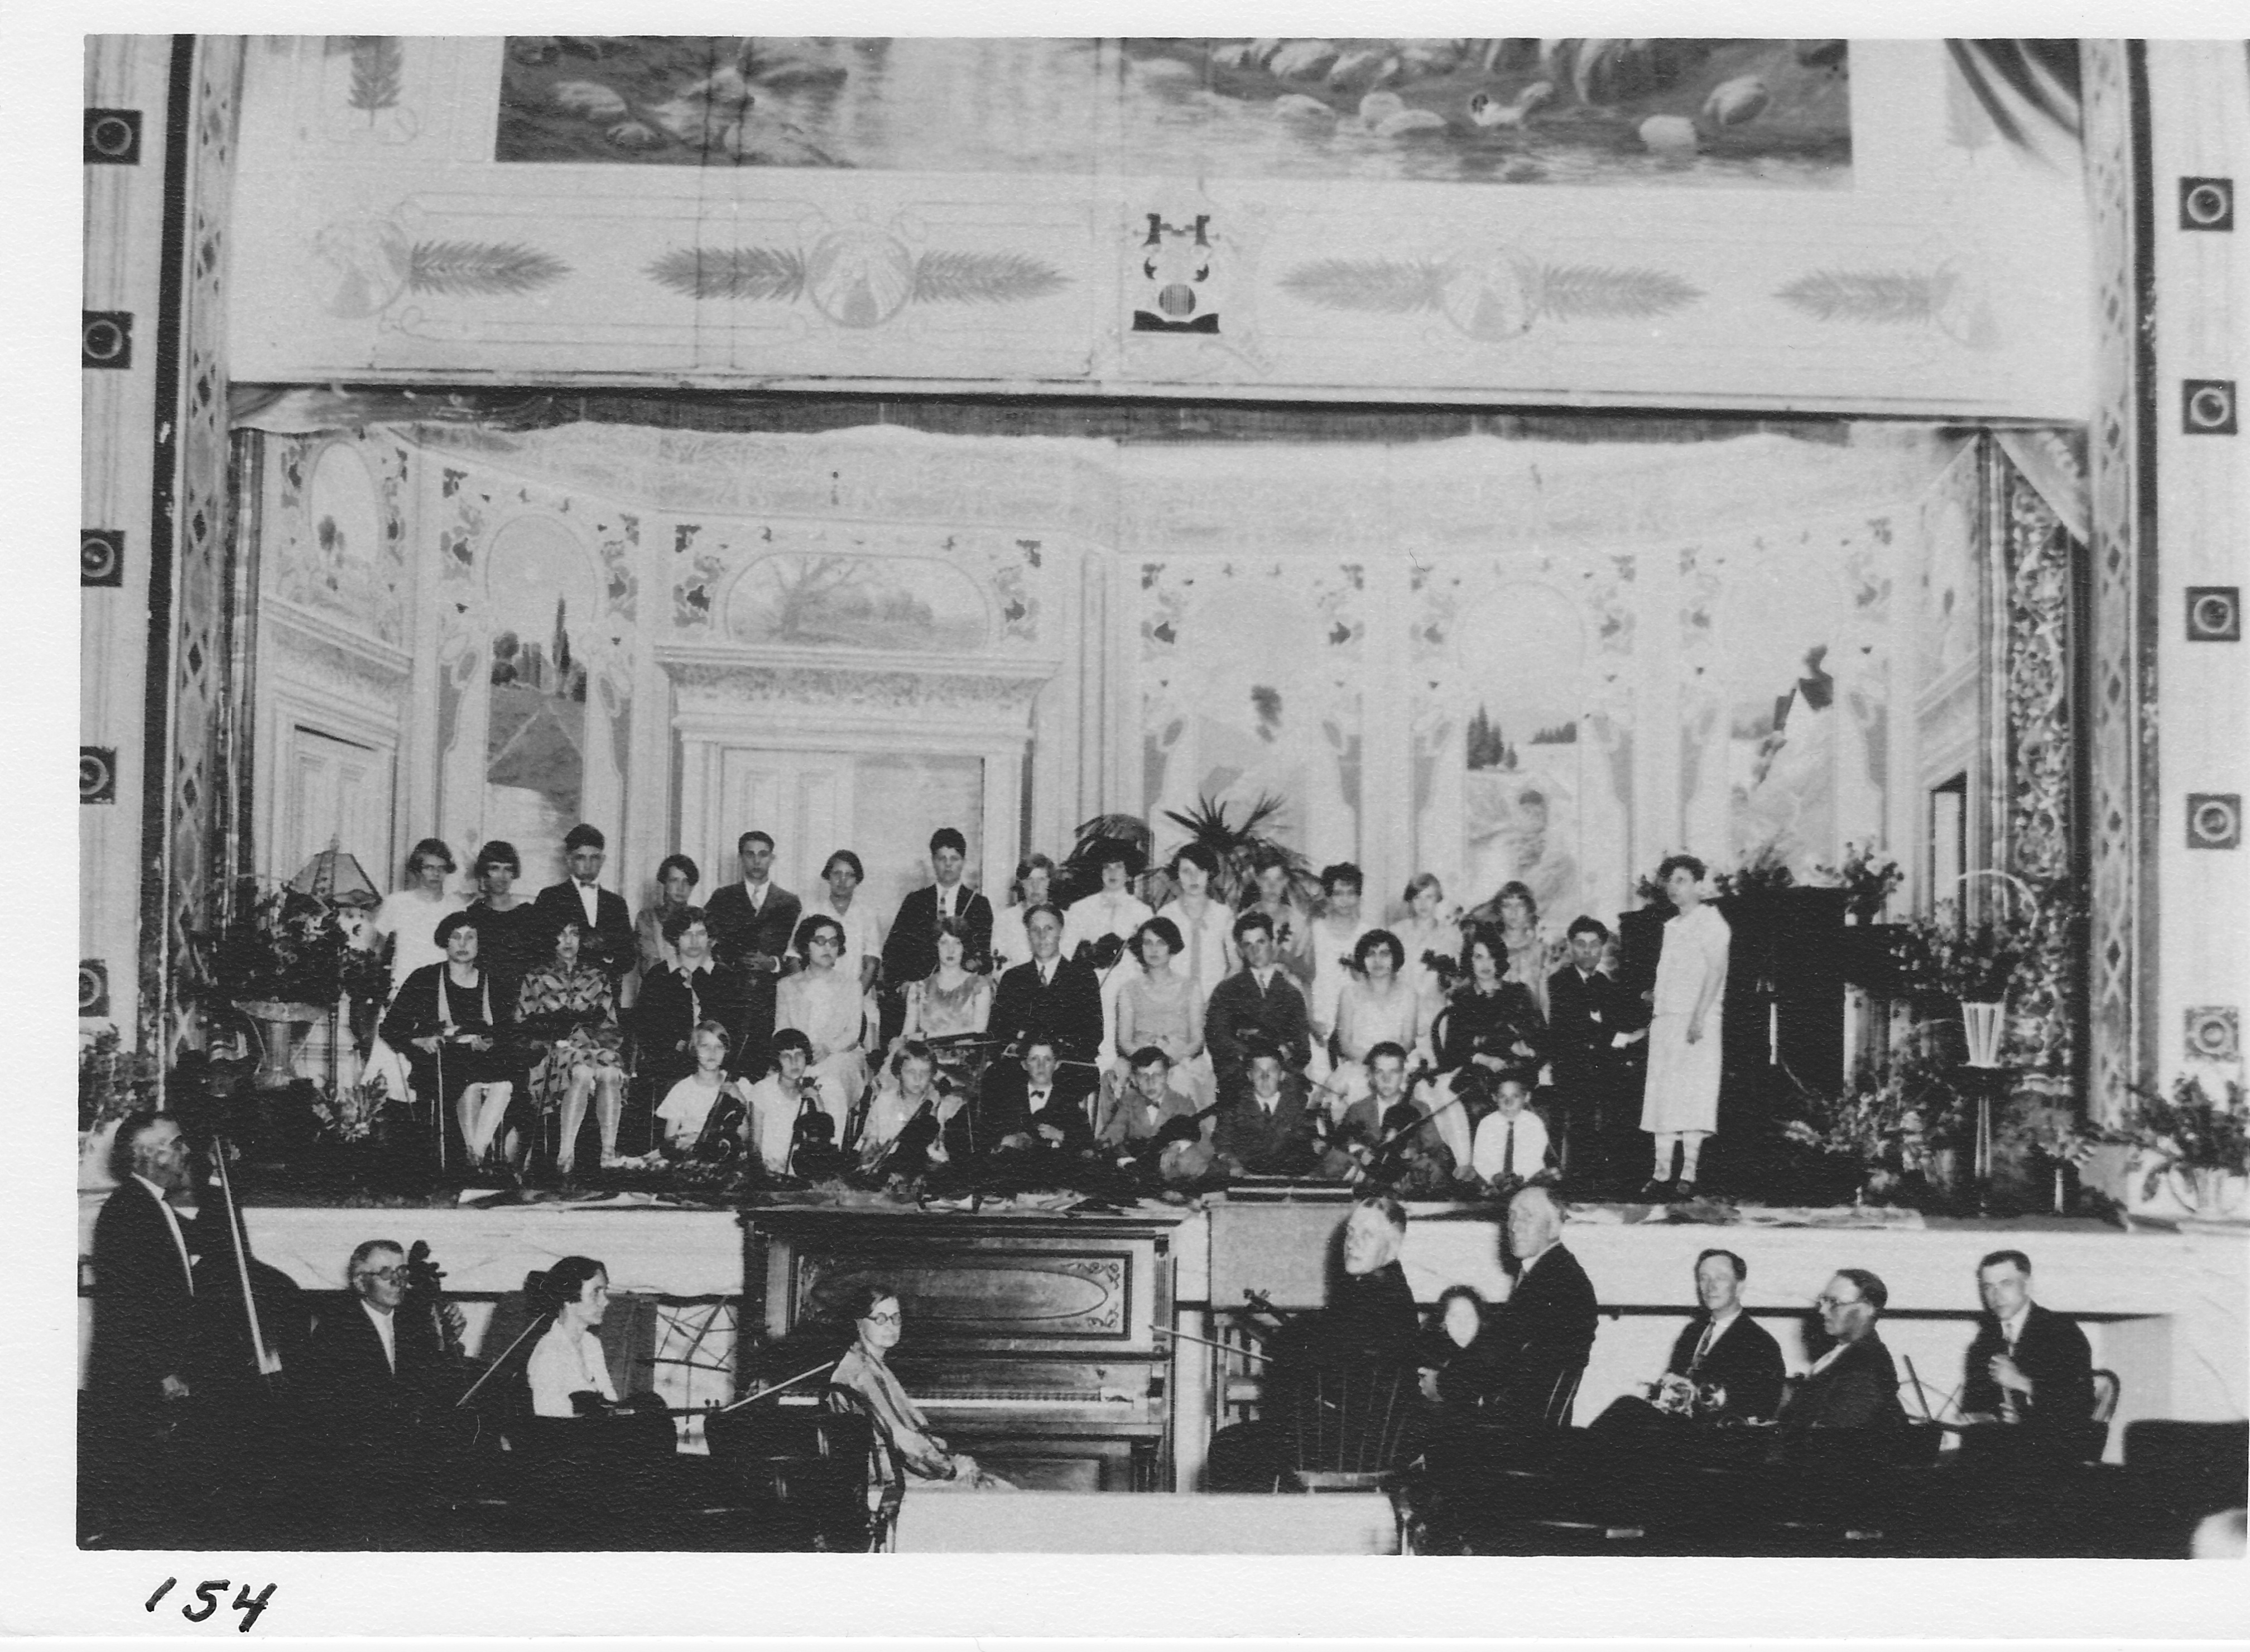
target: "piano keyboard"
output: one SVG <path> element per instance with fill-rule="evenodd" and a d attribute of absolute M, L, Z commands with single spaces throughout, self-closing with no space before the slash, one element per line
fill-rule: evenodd
<path fill-rule="evenodd" d="M 916 1405 L 926 1409 L 1001 1409 L 1035 1407 L 1045 1408 L 1094 1408 L 1107 1406 L 1134 1404 L 1141 1397 L 1121 1389 L 1082 1390 L 1045 1389 L 1039 1390 L 967 1389 L 912 1396 Z"/>

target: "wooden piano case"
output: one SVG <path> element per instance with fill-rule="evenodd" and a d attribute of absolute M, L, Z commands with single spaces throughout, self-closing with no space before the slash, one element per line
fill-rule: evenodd
<path fill-rule="evenodd" d="M 1169 1490 L 1171 1475 L 1170 1351 L 1159 1333 L 1171 1324 L 1173 1220 L 1150 1216 L 1066 1216 L 802 1209 L 752 1211 L 747 1217 L 746 1286 L 763 1289 L 764 1328 L 771 1337 L 787 1336 L 857 1281 L 882 1281 L 899 1294 L 905 1334 L 890 1363 L 939 1434 L 993 1470 L 1027 1488 L 1082 1490 Z"/>

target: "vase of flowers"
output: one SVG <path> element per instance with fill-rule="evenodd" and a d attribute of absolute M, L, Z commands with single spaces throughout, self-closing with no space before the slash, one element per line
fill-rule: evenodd
<path fill-rule="evenodd" d="M 1871 924 L 1880 920 L 1892 894 L 1903 884 L 1905 874 L 1895 860 L 1868 844 L 1846 841 L 1841 862 L 1836 867 L 1819 866 L 1814 868 L 1815 875 L 1846 893 L 1850 919 L 1859 923 Z"/>
<path fill-rule="evenodd" d="M 2246 1112 L 2243 1084 L 2229 1079 L 2221 1097 L 2211 1097 L 2198 1079 L 2182 1076 L 2167 1096 L 2134 1086 L 2123 1114 L 2106 1138 L 2132 1148 L 2140 1178 L 2139 1198 L 2145 1203 L 2168 1185 L 2183 1206 L 2199 1217 L 2216 1220 L 2240 1215 L 2246 1202 L 2246 1181 L 2250 1181 L 2250 1112 Z"/>
<path fill-rule="evenodd" d="M 107 1165 L 118 1123 L 132 1113 L 153 1109 L 157 1105 L 158 1068 L 155 1057 L 125 1047 L 117 1029 L 106 1026 L 81 1037 L 79 1057 L 79 1120 L 81 1189 L 114 1185 Z"/>
<path fill-rule="evenodd" d="M 1942 1064 L 1909 1054 L 1893 1060 L 1887 1071 L 1862 1061 L 1846 1091 L 1832 1097 L 1808 1092 L 1802 1097 L 1805 1116 L 1784 1124 L 1786 1139 L 1855 1165 L 1860 1202 L 1907 1202 L 1947 1187 L 1957 1172 L 1958 1149 L 1964 1130 L 1964 1097 L 1947 1082 Z"/>

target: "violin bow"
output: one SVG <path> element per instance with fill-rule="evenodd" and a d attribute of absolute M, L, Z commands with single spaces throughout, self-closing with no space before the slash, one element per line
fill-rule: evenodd
<path fill-rule="evenodd" d="M 730 1414 L 739 1408 L 776 1393 L 822 1372 L 832 1370 L 839 1361 L 832 1359 L 807 1369 L 750 1394 L 714 1409 L 710 1414 L 723 1415 Z"/>

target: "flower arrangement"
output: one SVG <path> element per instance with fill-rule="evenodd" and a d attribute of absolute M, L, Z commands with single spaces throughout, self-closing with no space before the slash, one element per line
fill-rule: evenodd
<path fill-rule="evenodd" d="M 1864 919 L 1872 920 L 1881 914 L 1890 895 L 1904 883 L 1905 873 L 1895 859 L 1878 851 L 1874 845 L 1847 841 L 1839 867 L 1816 866 L 1815 875 L 1849 892 L 1851 909 Z"/>
<path fill-rule="evenodd" d="M 2223 1098 L 2212 1099 L 2198 1079 L 2184 1076 L 2176 1081 L 2170 1096 L 2134 1086 L 2122 1118 L 2102 1138 L 2137 1149 L 2148 1160 L 2142 1196 L 2150 1198 L 2167 1176 L 2174 1172 L 2250 1173 L 2250 1112 L 2246 1112 L 2244 1087 L 2239 1080 L 2227 1080 Z"/>
<path fill-rule="evenodd" d="M 352 947 L 325 902 L 280 885 L 257 891 L 239 918 L 224 925 L 212 938 L 210 971 L 217 992 L 239 1005 L 261 1001 L 329 1006 L 345 987 L 348 973 L 355 979 L 381 964 L 377 957 Z"/>
<path fill-rule="evenodd" d="M 2038 939 L 2030 922 L 2003 914 L 1970 924 L 1952 902 L 1943 902 L 1930 915 L 1912 919 L 1892 941 L 1893 954 L 1909 991 L 1924 997 L 1975 1002 L 2004 1000 L 2020 968 L 2033 956 Z"/>
<path fill-rule="evenodd" d="M 1951 1082 L 1948 1065 L 1930 1057 L 1911 1053 L 1895 1059 L 1885 1072 L 1864 1059 L 1855 1070 L 1852 1084 L 1841 1096 L 1829 1097 L 1809 1092 L 1804 1096 L 1809 1117 L 1785 1122 L 1783 1133 L 1788 1139 L 1826 1154 L 1857 1158 L 1868 1171 L 1912 1172 L 1925 1169 L 1929 1153 L 1959 1145 L 1968 1130 L 1973 1102 Z"/>
<path fill-rule="evenodd" d="M 156 1105 L 159 1069 L 155 1057 L 136 1049 L 127 1049 L 117 1029 L 105 1026 L 81 1040 L 79 1055 L 79 1130 L 91 1130 L 138 1111 L 152 1110 Z"/>
<path fill-rule="evenodd" d="M 1776 847 L 1769 844 L 1739 868 L 1713 873 L 1710 879 L 1715 895 L 1722 898 L 1786 889 L 1797 886 L 1793 872 Z"/>

